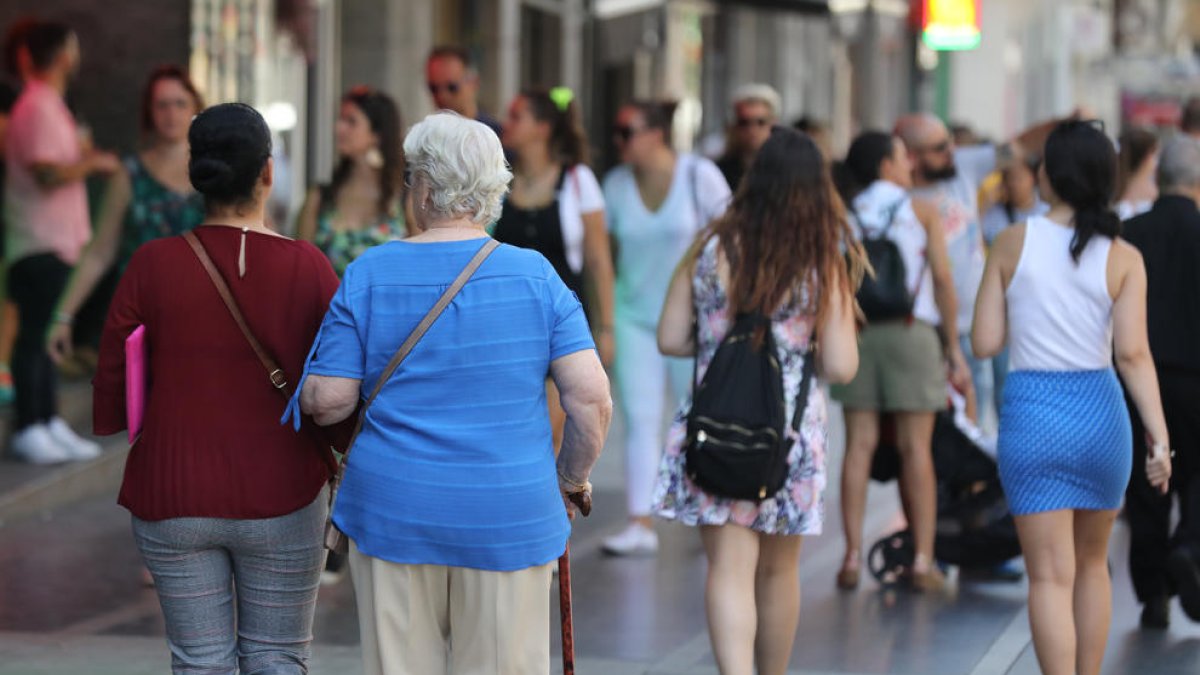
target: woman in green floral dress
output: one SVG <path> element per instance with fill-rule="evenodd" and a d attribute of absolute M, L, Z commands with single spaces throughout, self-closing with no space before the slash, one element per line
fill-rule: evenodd
<path fill-rule="evenodd" d="M 390 97 L 374 89 L 359 86 L 352 89 L 343 97 L 336 127 L 336 146 L 340 159 L 329 185 L 311 189 L 300 214 L 297 229 L 298 237 L 313 243 L 327 255 L 339 277 L 354 259 L 373 246 L 406 236 L 405 220 L 401 207 L 403 164 L 401 149 L 401 123 L 398 109 Z"/>
<path fill-rule="evenodd" d="M 123 271 L 134 251 L 148 241 L 189 231 L 204 219 L 204 199 L 192 188 L 188 175 L 188 131 L 192 118 L 204 108 L 200 94 L 181 67 L 167 65 L 157 68 L 148 79 L 141 102 L 140 125 L 145 141 L 143 150 L 124 159 L 122 170 L 113 175 L 107 188 L 92 239 L 75 269 L 54 315 L 54 323 L 47 335 L 47 349 L 57 364 L 72 356 L 72 319 L 112 268 Z"/>

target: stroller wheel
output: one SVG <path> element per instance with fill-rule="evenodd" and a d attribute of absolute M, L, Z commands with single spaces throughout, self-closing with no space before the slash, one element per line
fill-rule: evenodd
<path fill-rule="evenodd" d="M 906 530 L 883 537 L 872 546 L 867 557 L 867 565 L 873 577 L 883 586 L 891 586 L 897 584 L 913 563 L 915 555 L 914 545 L 911 533 Z"/>

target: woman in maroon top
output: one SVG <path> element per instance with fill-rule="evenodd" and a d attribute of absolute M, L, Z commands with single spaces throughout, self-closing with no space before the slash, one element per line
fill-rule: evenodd
<path fill-rule="evenodd" d="M 279 422 L 285 403 L 188 243 L 179 236 L 144 244 L 133 256 L 112 303 L 102 339 L 99 369 L 95 380 L 94 425 L 97 434 L 114 434 L 126 428 L 124 342 L 137 325 L 145 325 L 149 385 L 143 431 L 131 449 L 118 502 L 132 512 L 134 536 L 154 579 L 164 613 L 174 672 L 306 673 L 313 613 L 324 554 L 321 538 L 328 504 L 322 491 L 335 465 L 327 444 L 320 441 L 309 421 L 299 434 Z M 239 103 L 213 106 L 194 119 L 189 132 L 191 181 L 207 202 L 207 218 L 195 233 L 229 287 L 251 330 L 293 383 L 298 376 L 338 282 L 328 260 L 314 246 L 282 237 L 263 227 L 264 208 L 273 182 L 269 132 L 259 113 Z"/>

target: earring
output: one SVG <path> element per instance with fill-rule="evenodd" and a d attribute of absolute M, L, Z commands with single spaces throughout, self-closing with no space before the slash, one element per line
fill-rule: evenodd
<path fill-rule="evenodd" d="M 366 153 L 364 157 L 364 161 L 369 168 L 376 169 L 382 169 L 384 165 L 384 159 L 380 150 L 376 147 L 371 147 Z"/>

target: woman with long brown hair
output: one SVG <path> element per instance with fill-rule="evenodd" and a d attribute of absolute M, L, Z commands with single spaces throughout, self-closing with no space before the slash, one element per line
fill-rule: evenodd
<path fill-rule="evenodd" d="M 674 274 L 658 328 L 658 345 L 663 354 L 697 359 L 697 375 L 702 379 L 735 317 L 754 314 L 768 319 L 782 372 L 788 420 L 800 405 L 804 411 L 796 432 L 789 430 L 788 474 L 782 488 L 757 503 L 713 496 L 696 485 L 685 472 L 685 417 L 678 417 L 670 433 L 655 492 L 656 515 L 699 527 L 708 560 L 706 603 L 711 642 L 722 675 L 761 674 L 785 674 L 799 618 L 800 591 L 797 570 L 802 536 L 821 534 L 827 434 L 826 400 L 821 387 L 810 386 L 804 402 L 798 401 L 807 359 L 813 359 L 820 380 L 844 383 L 853 377 L 859 363 L 855 330 L 854 290 L 863 268 L 862 249 L 853 236 L 821 152 L 809 137 L 790 129 L 776 127 L 753 161 L 727 212 L 702 231 Z"/>
<path fill-rule="evenodd" d="M 387 94 L 366 86 L 355 86 L 343 96 L 335 131 L 337 151 L 340 157 L 330 183 L 310 190 L 298 218 L 297 238 L 311 242 L 326 254 L 340 277 L 355 258 L 373 246 L 406 236 L 407 230 L 402 205 L 404 163 L 401 148 L 403 127 L 398 107 Z"/>

